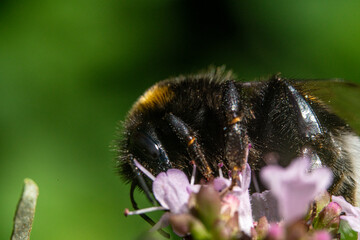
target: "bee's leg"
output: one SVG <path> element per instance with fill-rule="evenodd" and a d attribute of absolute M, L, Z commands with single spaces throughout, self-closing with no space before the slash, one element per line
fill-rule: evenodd
<path fill-rule="evenodd" d="M 188 152 L 191 159 L 195 161 L 199 170 L 204 177 L 209 181 L 213 176 L 213 171 L 206 160 L 206 159 L 201 146 L 198 141 L 195 134 L 187 124 L 182 120 L 178 117 L 170 113 L 165 115 L 165 119 L 169 124 L 171 128 L 176 135 L 180 140 L 181 144 L 186 147 Z"/>
<path fill-rule="evenodd" d="M 263 88 L 258 95 L 254 104 L 255 119 L 249 125 L 249 134 L 252 140 L 254 140 L 261 151 L 264 161 L 263 163 L 259 163 L 260 167 L 268 163 L 267 156 L 273 156 L 271 162 L 276 162 L 283 166 L 287 166 L 290 161 L 301 154 L 301 150 L 304 146 L 312 143 L 314 139 L 324 134 L 323 127 L 312 107 L 305 99 L 300 92 L 296 89 L 287 81 L 275 75 L 269 82 L 265 83 Z"/>
<path fill-rule="evenodd" d="M 323 165 L 331 168 L 334 176 L 333 184 L 328 190 L 333 194 L 342 195 L 350 202 L 354 202 L 355 196 L 355 185 L 353 168 L 351 160 L 345 146 L 343 139 L 343 137 L 349 134 L 346 123 L 323 107 L 318 100 L 311 100 L 314 98 L 305 97 L 288 82 L 284 82 L 289 93 L 289 98 L 296 111 L 299 125 L 299 131 L 304 142 L 308 142 L 309 147 L 302 148 L 303 153 L 311 159 L 312 169 L 323 166 Z M 312 151 L 307 152 L 307 148 L 311 148 Z M 315 113 L 315 109 L 318 111 Z"/>
<path fill-rule="evenodd" d="M 130 193 L 130 197 L 132 205 L 135 210 L 137 210 L 139 209 L 137 205 L 136 201 L 134 197 L 134 192 L 136 188 L 137 184 L 137 182 L 133 181 L 131 185 Z M 146 214 L 140 214 L 140 218 L 141 217 L 152 226 L 154 226 L 156 223 Z M 161 229 L 156 230 L 164 237 L 169 239 L 171 235 Z"/>
<path fill-rule="evenodd" d="M 225 143 L 225 159 L 228 163 L 229 168 L 234 172 L 244 169 L 247 162 L 248 147 L 249 141 L 245 124 L 245 119 L 249 116 L 246 116 L 247 114 L 242 107 L 242 102 L 240 98 L 238 90 L 235 85 L 233 81 L 227 81 L 223 84 L 222 95 L 222 111 L 223 109 L 225 120 L 224 118 L 225 127 L 224 125 Z"/>
<path fill-rule="evenodd" d="M 311 93 L 302 92 L 293 86 L 291 82 L 281 78 L 276 76 L 268 82 L 260 95 L 260 101 L 257 105 L 255 124 L 257 133 L 251 132 L 250 136 L 258 141 L 259 145 L 263 145 L 263 156 L 270 152 L 276 152 L 279 156 L 279 164 L 285 166 L 289 164 L 291 160 L 298 156 L 306 156 L 310 158 L 312 169 L 324 166 L 331 168 L 334 177 L 333 184 L 329 189 L 331 194 L 342 195 L 350 202 L 354 202 L 354 196 L 355 192 L 352 165 L 347 153 L 344 149 L 341 137 L 349 133 L 345 123 L 341 119 L 331 112 L 319 101 L 315 98 L 306 96 Z"/>
<path fill-rule="evenodd" d="M 144 192 L 149 201 L 154 205 L 156 204 L 156 202 L 153 197 L 151 191 L 150 191 L 148 186 L 141 173 L 141 172 L 138 167 L 137 168 L 134 162 L 134 159 L 131 155 L 130 157 L 130 162 L 129 160 L 130 165 L 132 168 L 135 175 L 136 180 L 136 185 L 139 185 Z"/>
<path fill-rule="evenodd" d="M 153 204 L 151 205 L 156 205 L 155 199 L 154 199 L 150 190 L 140 171 L 136 166 L 134 162 L 134 158 L 130 155 L 129 160 L 130 166 L 131 166 L 136 177 L 137 178 L 132 181 L 130 192 L 130 198 L 132 205 L 135 210 L 138 210 L 139 208 L 134 197 L 134 193 L 137 186 L 138 184 L 140 187 L 144 192 L 149 201 Z M 147 214 L 140 214 L 141 219 L 142 218 L 152 226 L 156 224 Z M 166 238 L 170 238 L 170 235 L 166 232 L 161 229 L 156 230 L 163 236 Z"/>

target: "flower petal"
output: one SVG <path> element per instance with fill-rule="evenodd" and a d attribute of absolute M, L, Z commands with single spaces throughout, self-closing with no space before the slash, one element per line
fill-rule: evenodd
<path fill-rule="evenodd" d="M 143 166 L 136 160 L 134 159 L 135 166 L 138 168 L 153 181 L 155 180 L 155 177 Z"/>
<path fill-rule="evenodd" d="M 249 165 L 250 164 L 246 164 L 246 165 L 245 169 L 241 172 L 242 179 L 241 184 L 241 188 L 244 190 L 248 190 L 249 186 L 250 186 L 251 178 L 251 169 Z"/>
<path fill-rule="evenodd" d="M 345 212 L 346 215 L 345 216 L 341 216 L 340 218 L 348 222 L 349 225 L 354 231 L 359 232 L 360 232 L 360 208 L 356 207 L 353 206 L 349 203 L 341 196 L 332 196 L 332 202 L 334 202 L 338 203 L 341 207 L 343 212 Z"/>
<path fill-rule="evenodd" d="M 162 228 L 164 228 L 168 226 L 170 222 L 170 216 L 171 216 L 169 212 L 167 212 L 163 214 L 160 219 L 149 231 L 152 232 L 156 231 Z"/>
<path fill-rule="evenodd" d="M 249 193 L 248 189 L 250 184 L 251 175 L 251 171 L 250 166 L 246 163 L 246 167 L 244 171 L 243 171 L 239 174 L 240 182 L 240 186 L 234 186 L 231 194 L 235 195 L 239 200 L 239 206 L 238 210 L 239 218 L 239 223 L 241 230 L 245 232 L 246 234 L 250 236 L 251 234 L 251 230 L 253 227 L 253 223 L 252 212 Z"/>
<path fill-rule="evenodd" d="M 198 184 L 193 184 L 195 185 L 191 185 L 187 186 L 187 190 L 189 194 L 194 193 L 198 193 L 202 185 Z"/>
<path fill-rule="evenodd" d="M 341 207 L 343 212 L 344 212 L 348 215 L 356 216 L 360 218 L 360 209 L 357 207 L 355 207 L 345 200 L 343 196 L 332 196 L 332 202 L 334 202 L 338 203 Z"/>
<path fill-rule="evenodd" d="M 186 209 L 186 205 L 188 201 L 189 197 L 189 193 L 186 187 L 190 186 L 189 180 L 183 172 L 177 169 L 171 169 L 166 172 L 159 173 L 155 179 L 153 183 L 153 192 L 155 197 L 159 202 L 162 206 L 168 208 L 173 213 L 183 213 Z"/>
<path fill-rule="evenodd" d="M 299 158 L 292 161 L 290 165 L 286 168 L 284 168 L 277 166 L 268 166 L 263 168 L 260 174 L 262 179 L 269 187 L 271 191 L 278 201 L 279 211 L 285 222 L 290 223 L 302 217 L 306 212 L 310 204 L 318 194 L 326 190 L 331 183 L 332 179 L 332 174 L 330 170 L 326 168 L 322 168 L 316 169 L 309 173 L 308 171 L 310 164 L 309 158 Z"/>
<path fill-rule="evenodd" d="M 218 177 L 214 179 L 213 184 L 214 188 L 218 191 L 220 192 L 223 191 L 223 190 L 231 185 L 231 180 L 227 179 L 223 177 Z"/>
<path fill-rule="evenodd" d="M 241 230 L 245 232 L 246 234 L 250 236 L 251 232 L 251 228 L 253 228 L 253 222 L 251 206 L 250 201 L 249 192 L 247 191 L 243 193 L 239 196 L 239 198 L 240 204 L 238 212 L 239 214 L 239 223 Z"/>
<path fill-rule="evenodd" d="M 222 198 L 221 210 L 221 214 L 227 213 L 228 217 L 230 218 L 234 215 L 236 211 L 238 211 L 240 204 L 238 197 L 232 194 L 227 194 L 226 196 Z"/>

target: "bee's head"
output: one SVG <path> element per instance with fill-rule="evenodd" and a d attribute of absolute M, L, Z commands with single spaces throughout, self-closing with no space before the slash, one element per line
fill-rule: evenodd
<path fill-rule="evenodd" d="M 155 176 L 161 172 L 165 171 L 170 168 L 180 169 L 190 176 L 193 168 L 191 162 L 194 162 L 198 166 L 197 179 L 204 177 L 208 179 L 212 178 L 215 170 L 216 171 L 218 162 L 207 159 L 207 152 L 211 152 L 210 157 L 216 157 L 220 158 L 222 155 L 222 126 L 219 122 L 218 114 L 205 104 L 208 104 L 207 97 L 208 91 L 204 91 L 212 86 L 209 80 L 185 78 L 179 78 L 165 81 L 158 83 L 147 90 L 138 100 L 133 106 L 129 113 L 123 126 L 124 130 L 122 136 L 122 140 L 117 144 L 120 151 L 118 162 L 121 175 L 129 182 L 135 181 L 136 174 L 133 170 L 134 166 L 133 161 L 136 160 Z"/>
<path fill-rule="evenodd" d="M 129 182 L 136 181 L 136 173 L 134 173 L 134 159 L 142 165 L 155 176 L 161 172 L 163 172 L 170 168 L 178 168 L 183 169 L 182 164 L 176 164 L 180 162 L 189 162 L 186 151 L 179 144 L 178 137 L 172 130 L 167 119 L 167 117 L 171 111 L 171 102 L 174 97 L 173 83 L 168 81 L 163 81 L 149 88 L 138 100 L 133 106 L 129 113 L 123 126 L 122 138 L 118 143 L 119 154 L 118 161 L 120 174 Z"/>

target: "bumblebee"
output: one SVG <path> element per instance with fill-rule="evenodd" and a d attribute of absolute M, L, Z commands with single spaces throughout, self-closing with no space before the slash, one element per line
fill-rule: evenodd
<path fill-rule="evenodd" d="M 259 186 L 251 185 L 251 191 L 261 191 L 265 189 L 258 178 L 260 169 L 267 164 L 289 165 L 291 160 L 300 156 L 310 157 L 312 169 L 325 166 L 331 168 L 334 178 L 333 183 L 329 190 L 331 194 L 344 196 L 349 203 L 357 204 L 360 198 L 360 139 L 347 123 L 334 113 L 316 93 L 320 93 L 320 87 L 333 85 L 359 89 L 358 85 L 341 82 L 334 80 L 328 82 L 285 79 L 278 74 L 264 81 L 246 82 L 237 81 L 233 74 L 219 67 L 201 74 L 177 77 L 159 82 L 146 91 L 135 103 L 129 112 L 117 143 L 117 161 L 119 172 L 127 182 L 132 182 L 131 197 L 135 209 L 137 205 L 133 198 L 133 193 L 136 186 L 146 190 L 149 183 L 143 180 L 139 171 L 134 164 L 135 159 L 154 175 L 172 168 L 182 169 L 189 177 L 192 171 L 192 161 L 196 164 L 198 169 L 197 178 L 209 180 L 216 176 L 219 164 L 223 165 L 223 172 L 227 173 L 244 166 L 246 158 L 253 172 L 254 182 L 259 182 Z M 250 143 L 252 147 L 248 150 Z"/>

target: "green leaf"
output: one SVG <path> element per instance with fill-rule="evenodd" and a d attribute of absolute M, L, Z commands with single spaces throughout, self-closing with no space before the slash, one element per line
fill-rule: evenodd
<path fill-rule="evenodd" d="M 357 240 L 358 234 L 358 233 L 351 229 L 347 222 L 343 220 L 341 220 L 340 223 L 339 234 L 340 232 L 341 238 L 339 239 L 352 240 Z"/>

